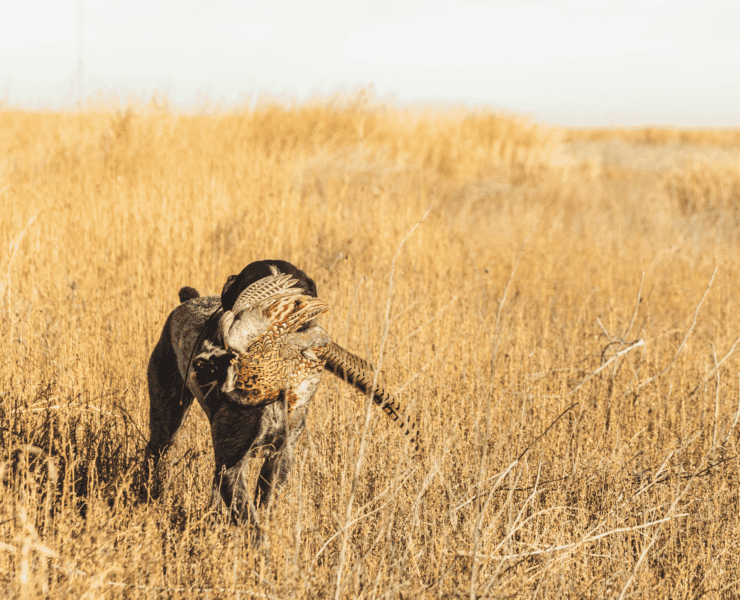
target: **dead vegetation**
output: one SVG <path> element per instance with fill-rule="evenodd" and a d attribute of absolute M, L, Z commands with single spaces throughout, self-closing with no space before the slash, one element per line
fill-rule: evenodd
<path fill-rule="evenodd" d="M 0 319 L 5 338 L 0 357 L 0 592 L 7 597 L 429 598 L 532 597 L 730 597 L 738 592 L 739 363 L 740 309 L 736 292 L 740 259 L 736 210 L 740 166 L 701 164 L 687 170 L 637 171 L 617 165 L 551 161 L 556 144 L 578 140 L 509 116 L 481 113 L 409 114 L 356 102 L 282 108 L 273 106 L 217 116 L 179 116 L 157 108 L 61 115 L 0 110 Z M 267 543 L 252 547 L 248 528 L 233 528 L 207 514 L 213 468 L 206 420 L 195 408 L 179 440 L 170 494 L 157 504 L 135 501 L 147 423 L 146 361 L 182 284 L 216 294 L 228 275 L 259 258 L 284 258 L 312 274 L 331 309 L 322 319 L 340 343 L 378 363 L 379 353 L 390 389 L 418 416 L 422 449 L 418 457 L 372 407 L 338 382 L 327 380 L 317 394 L 283 499 L 262 519 Z M 737 147 L 736 133 L 667 131 L 660 138 Z M 399 246 L 431 205 L 425 221 Z"/>

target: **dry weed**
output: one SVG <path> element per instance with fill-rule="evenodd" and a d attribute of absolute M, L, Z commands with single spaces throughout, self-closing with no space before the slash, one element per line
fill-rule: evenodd
<path fill-rule="evenodd" d="M 740 209 L 740 164 L 732 166 L 728 164 L 704 163 L 699 162 L 687 169 L 676 169 L 666 174 L 664 184 L 669 197 L 676 202 L 679 209 L 683 214 L 689 216 L 697 214 L 728 215 L 737 221 Z"/>
<path fill-rule="evenodd" d="M 706 209 L 733 210 L 740 170 L 698 170 L 668 175 L 552 164 L 547 159 L 563 135 L 512 117 L 481 113 L 422 114 L 371 107 L 361 101 L 282 108 L 271 106 L 216 116 L 175 115 L 162 108 L 51 114 L 0 110 L 0 320 L 4 337 L 0 357 L 0 591 L 6 597 L 258 598 L 729 597 L 738 593 L 739 364 L 738 235 L 691 216 Z M 284 258 L 311 273 L 332 309 L 322 321 L 341 344 L 376 361 L 381 352 L 387 381 L 419 420 L 423 449 L 416 457 L 379 411 L 336 380 L 326 380 L 316 397 L 287 488 L 264 522 L 267 543 L 253 547 L 248 528 L 232 528 L 208 515 L 212 462 L 207 422 L 194 408 L 177 444 L 170 495 L 158 503 L 137 503 L 136 492 L 148 417 L 145 371 L 148 357 L 182 284 L 215 294 L 228 276 L 258 258 Z M 425 221 L 400 245 L 431 204 Z"/>

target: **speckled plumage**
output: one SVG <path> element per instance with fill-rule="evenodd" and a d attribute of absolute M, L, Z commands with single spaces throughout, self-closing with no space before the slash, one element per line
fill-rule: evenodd
<path fill-rule="evenodd" d="M 255 311 L 268 322 L 267 330 L 251 341 L 244 351 L 235 357 L 236 375 L 234 386 L 246 406 L 256 406 L 265 405 L 285 398 L 289 413 L 297 407 L 311 400 L 303 391 L 302 383 L 312 378 L 320 378 L 323 362 L 310 350 L 318 345 L 325 345 L 325 335 L 313 323 L 313 335 L 309 336 L 311 343 L 305 343 L 304 336 L 295 336 L 299 329 L 310 325 L 314 318 L 330 308 L 322 300 L 301 294 L 302 289 L 288 286 L 297 283 L 289 276 L 274 276 L 257 282 L 245 290 L 234 305 L 234 311 Z M 267 289 L 272 290 L 272 297 L 262 292 Z M 255 294 L 254 287 L 259 288 Z"/>

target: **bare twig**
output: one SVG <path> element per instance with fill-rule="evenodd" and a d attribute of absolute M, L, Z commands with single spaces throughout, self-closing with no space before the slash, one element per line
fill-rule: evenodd
<path fill-rule="evenodd" d="M 377 361 L 373 377 L 373 381 L 367 397 L 365 409 L 365 420 L 360 441 L 360 445 L 353 475 L 350 494 L 346 507 L 344 523 L 341 529 L 342 540 L 336 577 L 335 592 L 335 600 L 339 600 L 342 588 L 342 578 L 350 529 L 353 524 L 351 518 L 355 495 L 357 490 L 359 478 L 362 468 L 367 445 L 367 439 L 371 416 L 372 396 L 377 385 L 390 326 L 390 315 L 394 293 L 394 279 L 396 262 L 405 243 L 429 215 L 434 204 L 434 199 L 423 216 L 409 231 L 398 246 L 392 260 L 389 278 L 389 289 L 384 320 L 384 327 Z"/>
<path fill-rule="evenodd" d="M 399 485 L 394 490 L 388 489 L 386 491 L 394 491 L 388 499 L 388 500 L 376 508 L 368 512 L 362 514 L 349 523 L 347 527 L 352 526 L 370 516 L 378 512 L 393 501 L 403 484 L 411 475 L 411 471 L 409 471 Z M 320 557 L 332 541 L 341 534 L 342 534 L 345 528 L 341 528 L 327 539 L 313 559 L 309 572 L 312 571 Z"/>
<path fill-rule="evenodd" d="M 699 312 L 712 286 L 719 267 L 715 267 L 715 269 L 704 293 L 694 311 L 691 325 L 673 357 L 667 365 L 658 373 L 638 384 L 636 389 L 628 390 L 625 394 L 638 391 L 666 373 L 672 368 L 675 362 L 684 349 L 696 325 Z"/>
<path fill-rule="evenodd" d="M 627 339 L 633 326 L 636 319 L 638 313 L 641 300 L 641 292 L 644 280 L 645 274 L 643 270 L 642 274 L 640 284 L 638 289 L 634 312 L 629 325 L 627 329 L 623 335 L 623 339 Z"/>
<path fill-rule="evenodd" d="M 479 484 L 476 484 L 472 487 L 482 487 L 482 483 L 486 483 L 492 479 L 497 479 L 493 487 L 497 489 L 501 482 L 518 463 L 517 461 L 513 461 L 506 469 L 506 470 L 491 477 Z M 448 511 L 448 515 L 451 515 L 471 503 L 478 498 L 478 493 L 469 499 Z M 511 488 L 505 488 L 508 490 Z"/>
<path fill-rule="evenodd" d="M 717 428 L 719 413 L 719 401 L 720 379 L 720 373 L 717 358 L 716 349 L 713 343 L 711 345 L 713 358 L 715 365 L 714 373 L 716 373 L 715 405 L 714 421 L 713 426 L 712 446 L 716 448 Z"/>
<path fill-rule="evenodd" d="M 458 556 L 473 558 L 477 560 L 495 560 L 502 561 L 536 556 L 563 550 L 571 550 L 583 545 L 596 541 L 600 539 L 618 534 L 634 531 L 661 524 L 675 519 L 690 516 L 685 513 L 668 517 L 655 521 L 635 526 L 616 529 L 569 544 L 562 545 L 535 551 L 502 556 L 472 555 L 472 553 L 463 551 L 457 551 Z"/>
<path fill-rule="evenodd" d="M 485 433 L 480 454 L 477 480 L 479 485 L 483 482 L 488 446 L 487 441 L 491 426 L 491 413 L 490 406 L 494 384 L 494 377 L 502 324 L 501 316 L 508 297 L 508 293 L 527 244 L 537 227 L 538 223 L 528 234 L 522 245 L 507 282 L 498 308 L 494 330 L 489 371 L 491 386 L 491 391 L 488 395 L 488 403 L 486 411 Z M 477 504 L 477 516 L 473 533 L 471 545 L 473 554 L 477 552 L 482 526 L 483 515 L 493 493 L 493 488 L 489 493 L 485 505 Z M 473 563 L 470 581 L 470 600 L 475 600 L 475 590 L 479 573 L 477 563 Z M 479 502 L 480 494 L 475 494 L 474 501 Z M 518 464 L 517 460 L 512 464 Z"/>
<path fill-rule="evenodd" d="M 670 520 L 671 514 L 676 508 L 681 500 L 687 493 L 696 477 L 697 476 L 693 475 L 689 477 L 687 482 L 682 489 L 678 490 L 674 501 L 665 513 L 666 517 L 662 519 L 660 524 L 653 535 L 649 544 L 644 548 L 632 570 L 630 576 L 624 586 L 618 600 L 622 600 L 626 595 L 640 568 L 644 562 L 648 554 L 657 541 L 664 522 Z M 710 447 L 702 458 L 702 463 L 706 460 L 707 456 L 714 448 Z M 684 448 L 698 436 L 698 434 L 685 444 Z M 668 462 L 668 457 L 664 463 Z M 687 516 L 682 514 L 677 516 Z"/>
<path fill-rule="evenodd" d="M 517 457 L 516 462 L 520 461 L 526 454 L 530 449 L 533 446 L 550 431 L 550 430 L 557 422 L 561 418 L 568 412 L 573 408 L 579 404 L 579 402 L 575 402 L 565 409 L 536 439 Z"/>
<path fill-rule="evenodd" d="M 631 345 L 623 350 L 617 353 L 611 358 L 583 379 L 582 381 L 569 391 L 567 395 L 572 395 L 586 383 L 605 369 L 612 363 L 620 357 L 635 349 L 644 345 L 644 340 L 640 339 Z"/>
<path fill-rule="evenodd" d="M 725 443 L 729 438 L 729 437 L 736 426 L 740 417 L 740 389 L 738 395 L 738 404 L 735 419 L 726 436 L 725 437 Z M 740 380 L 740 372 L 738 375 L 739 382 Z"/>
<path fill-rule="evenodd" d="M 710 378 L 712 378 L 715 374 L 734 352 L 740 343 L 740 338 L 738 338 L 733 345 L 726 355 L 718 362 L 716 360 L 716 352 L 715 355 L 715 368 L 703 378 L 689 394 L 689 396 L 693 396 Z"/>
<path fill-rule="evenodd" d="M 691 482 L 689 482 L 677 496 L 667 512 L 668 516 L 652 523 L 658 526 L 651 539 L 650 543 L 645 547 L 632 570 L 630 576 L 625 584 L 619 597 L 619 600 L 622 600 L 625 596 L 637 574 L 641 566 L 651 549 L 657 541 L 659 535 L 662 530 L 662 525 L 666 522 L 670 521 L 676 518 L 689 516 L 685 513 L 677 515 L 670 516 L 685 493 L 687 492 Z"/>

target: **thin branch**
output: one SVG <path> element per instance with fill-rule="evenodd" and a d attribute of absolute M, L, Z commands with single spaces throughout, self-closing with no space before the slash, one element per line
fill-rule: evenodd
<path fill-rule="evenodd" d="M 477 560 L 497 560 L 501 561 L 536 556 L 562 550 L 570 550 L 582 545 L 596 541 L 603 538 L 621 533 L 625 533 L 642 529 L 656 525 L 678 518 L 690 516 L 686 513 L 683 513 L 644 524 L 631 527 L 620 528 L 603 533 L 574 543 L 557 546 L 541 550 L 504 556 L 472 555 L 472 553 L 463 551 L 457 551 L 458 556 L 473 558 Z"/>
<path fill-rule="evenodd" d="M 388 499 L 388 500 L 376 508 L 366 513 L 364 513 L 350 522 L 346 527 L 352 526 L 364 519 L 378 512 L 388 505 L 393 501 L 405 482 L 410 477 L 412 472 L 410 471 L 401 483 L 396 487 L 394 492 Z M 317 561 L 332 541 L 344 531 L 344 528 L 340 528 L 331 536 L 327 539 L 313 559 L 309 572 L 313 571 Z"/>
<path fill-rule="evenodd" d="M 738 338 L 733 345 L 727 354 L 718 362 L 716 362 L 716 353 L 715 356 L 715 367 L 710 373 L 705 376 L 702 380 L 689 394 L 689 396 L 693 396 L 710 378 L 712 378 L 725 362 L 734 352 L 740 343 L 740 338 Z"/>
<path fill-rule="evenodd" d="M 636 577 L 639 570 L 652 548 L 656 544 L 659 535 L 662 529 L 662 522 L 653 535 L 649 544 L 644 548 L 632 570 L 631 574 L 622 589 L 619 600 L 623 600 Z M 687 483 L 678 492 L 675 499 L 665 514 L 667 515 L 662 521 L 664 522 L 670 519 L 672 513 L 676 508 L 681 500 L 688 492 L 696 476 L 690 476 Z M 706 459 L 708 454 L 714 447 L 710 447 L 702 458 L 702 465 Z M 683 447 L 687 447 L 698 435 L 688 442 Z M 687 516 L 684 514 L 675 516 Z M 712 280 L 715 278 L 713 274 Z"/>
<path fill-rule="evenodd" d="M 657 541 L 659 535 L 662 530 L 662 524 L 675 518 L 690 516 L 687 513 L 683 513 L 672 517 L 669 516 L 652 523 L 659 526 L 653 535 L 650 542 L 641 553 L 631 573 L 629 578 L 623 587 L 618 600 L 622 600 L 625 596 L 646 557 L 651 549 Z M 674 510 L 691 485 L 691 480 L 678 495 L 666 513 L 669 515 Z"/>
<path fill-rule="evenodd" d="M 516 462 L 520 461 L 535 444 L 550 431 L 550 430 L 557 422 L 561 418 L 568 412 L 576 406 L 579 405 L 579 402 L 575 402 L 565 409 L 534 441 L 517 457 Z"/>
<path fill-rule="evenodd" d="M 729 438 L 729 437 L 736 426 L 740 417 L 740 389 L 738 395 L 738 404 L 735 419 L 726 436 L 725 437 L 725 443 Z M 738 378 L 740 382 L 740 374 L 738 374 Z"/>
<path fill-rule="evenodd" d="M 681 477 L 684 479 L 688 479 L 692 478 L 701 477 L 707 474 L 715 467 L 727 462 L 740 458 L 740 454 L 732 457 L 725 458 L 711 464 L 697 473 L 684 475 Z M 661 483 L 665 480 L 670 479 L 670 475 L 662 480 L 657 483 Z"/>
<path fill-rule="evenodd" d="M 485 433 L 481 447 L 478 472 L 478 484 L 482 482 L 487 455 L 488 443 L 491 427 L 491 399 L 494 387 L 494 378 L 502 324 L 501 320 L 502 312 L 507 300 L 508 293 L 527 244 L 539 224 L 539 222 L 528 234 L 525 239 L 512 269 L 499 305 L 496 317 L 489 370 L 491 393 L 489 391 L 486 412 Z M 477 552 L 481 530 L 483 514 L 491 499 L 494 490 L 492 489 L 489 494 L 484 506 L 477 505 L 478 514 L 473 532 L 471 548 L 473 553 Z M 477 563 L 473 563 L 470 581 L 470 599 L 474 600 L 476 584 L 479 575 Z M 477 502 L 481 494 L 476 494 L 475 499 Z M 519 463 L 515 460 L 514 464 Z"/>
<path fill-rule="evenodd" d="M 375 389 L 379 375 L 383 358 L 385 345 L 389 329 L 391 319 L 390 314 L 393 298 L 395 285 L 394 279 L 396 262 L 404 245 L 417 229 L 429 215 L 434 205 L 434 199 L 422 217 L 408 232 L 399 244 L 392 259 L 389 280 L 389 289 L 384 321 L 384 330 L 381 339 L 381 344 L 373 379 L 372 389 Z"/>
<path fill-rule="evenodd" d="M 335 600 L 339 600 L 342 588 L 342 577 L 347 554 L 347 549 L 349 532 L 352 525 L 351 516 L 355 497 L 367 447 L 368 431 L 372 414 L 370 409 L 372 405 L 371 398 L 377 385 L 390 326 L 391 319 L 390 315 L 394 293 L 394 279 L 396 262 L 405 243 L 425 220 L 432 210 L 434 203 L 434 198 L 422 218 L 410 229 L 398 246 L 392 260 L 389 278 L 389 288 L 384 320 L 384 326 L 376 367 L 374 371 L 372 384 L 367 396 L 364 425 L 361 436 L 357 459 L 355 465 L 350 492 L 345 511 L 344 523 L 341 529 L 342 539 L 336 575 L 335 592 L 334 596 Z"/>
<path fill-rule="evenodd" d="M 598 368 L 592 372 L 577 385 L 569 391 L 567 395 L 572 395 L 586 383 L 592 379 L 595 376 L 605 369 L 613 362 L 620 357 L 634 349 L 644 345 L 644 340 L 640 339 L 631 345 L 623 350 L 617 353 L 610 359 L 603 364 Z"/>
<path fill-rule="evenodd" d="M 631 330 L 634 324 L 639 308 L 641 300 L 641 292 L 644 280 L 645 274 L 643 270 L 640 283 L 635 304 L 635 307 L 632 318 L 628 327 L 626 331 L 623 336 L 624 339 L 628 338 Z"/>
<path fill-rule="evenodd" d="M 712 286 L 719 267 L 716 266 L 707 287 L 701 299 L 695 309 L 691 325 L 675 354 L 671 360 L 663 370 L 644 381 L 638 384 L 636 390 L 630 390 L 625 393 L 629 393 L 632 391 L 638 391 L 666 373 L 670 370 L 680 354 L 684 349 L 696 325 L 699 312 Z"/>

